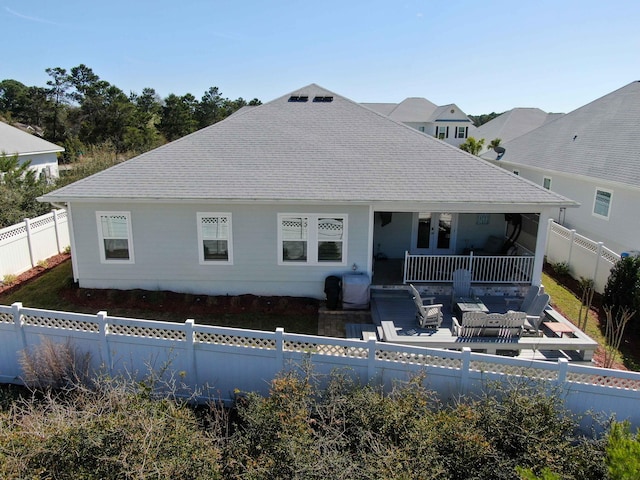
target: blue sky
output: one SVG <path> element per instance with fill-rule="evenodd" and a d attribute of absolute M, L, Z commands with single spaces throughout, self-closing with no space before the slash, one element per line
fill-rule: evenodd
<path fill-rule="evenodd" d="M 306 2 L 293 0 L 272 1 L 116 0 L 97 2 L 89 0 L 0 0 L 0 21 L 4 30 L 0 44 L 0 79 L 12 78 L 28 85 L 46 86 L 46 67 L 70 68 L 84 62 L 99 76 L 128 93 L 152 86 L 160 95 L 193 93 L 198 99 L 210 86 L 217 86 L 224 97 L 269 101 L 312 82 L 359 102 L 399 102 L 408 97 L 424 97 L 439 105 L 455 103 L 468 114 L 499 112 L 516 107 L 538 107 L 551 112 L 568 112 L 640 78 L 640 0 L 498 0 L 387 0 Z"/>

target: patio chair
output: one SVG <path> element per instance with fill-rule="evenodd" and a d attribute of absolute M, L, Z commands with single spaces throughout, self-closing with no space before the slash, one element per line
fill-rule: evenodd
<path fill-rule="evenodd" d="M 452 317 L 452 335 L 463 337 L 471 337 L 480 336 L 486 320 L 487 314 L 483 312 L 464 312 L 459 323 L 456 317 Z"/>
<path fill-rule="evenodd" d="M 471 286 L 471 271 L 464 269 L 458 269 L 453 272 L 453 281 L 451 303 L 452 309 L 458 299 L 465 298 L 473 299 L 475 296 Z"/>
<path fill-rule="evenodd" d="M 550 302 L 550 298 L 549 294 L 543 293 L 544 294 L 537 295 L 530 305 L 525 311 L 526 315 L 526 325 L 528 329 L 533 329 L 537 334 L 545 314 L 544 312 Z"/>
<path fill-rule="evenodd" d="M 532 303 L 539 294 L 543 293 L 542 287 L 533 285 L 528 289 L 527 293 L 523 299 L 521 299 L 518 297 L 507 297 L 504 299 L 508 308 L 512 302 L 521 302 L 517 307 L 510 310 L 526 311 L 530 307 Z"/>
<path fill-rule="evenodd" d="M 418 290 L 411 284 L 409 284 L 413 297 L 414 302 L 416 306 L 416 318 L 419 324 L 422 328 L 431 327 L 438 328 L 441 324 L 443 320 L 442 309 L 443 304 L 428 304 L 422 299 Z"/>

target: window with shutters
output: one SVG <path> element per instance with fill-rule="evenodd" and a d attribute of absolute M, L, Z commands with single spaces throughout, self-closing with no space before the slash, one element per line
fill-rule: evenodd
<path fill-rule="evenodd" d="M 232 238 L 231 217 L 231 213 L 207 213 L 197 212 L 198 228 L 198 238 L 199 258 L 200 264 L 233 264 L 232 247 Z"/>
<path fill-rule="evenodd" d="M 458 127 L 456 127 L 455 138 L 467 138 L 468 127 L 460 126 Z"/>
<path fill-rule="evenodd" d="M 448 138 L 448 134 L 449 128 L 448 126 L 436 126 L 436 130 L 435 137 L 439 139 L 444 139 Z"/>
<path fill-rule="evenodd" d="M 325 265 L 346 265 L 347 215 L 322 214 L 278 214 L 278 264 Z"/>
<path fill-rule="evenodd" d="M 99 249 L 102 263 L 132 264 L 134 261 L 131 222 L 131 216 L 130 212 L 96 212 L 99 243 Z"/>

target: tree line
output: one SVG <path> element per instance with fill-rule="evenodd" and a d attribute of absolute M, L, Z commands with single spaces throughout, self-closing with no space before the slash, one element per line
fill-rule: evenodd
<path fill-rule="evenodd" d="M 218 87 L 210 87 L 199 100 L 192 94 L 177 95 L 172 93 L 162 99 L 152 87 L 144 88 L 141 93 L 131 92 L 127 94 L 118 87 L 101 78 L 83 63 L 68 70 L 58 67 L 45 69 L 49 79 L 44 86 L 28 86 L 15 79 L 0 80 L 0 114 L 10 123 L 23 123 L 40 130 L 43 138 L 64 147 L 63 160 L 72 161 L 89 145 L 111 144 L 117 152 L 143 152 L 220 121 L 246 105 L 258 105 L 262 102 L 256 98 L 248 102 L 241 97 L 234 100 L 223 97 Z"/>

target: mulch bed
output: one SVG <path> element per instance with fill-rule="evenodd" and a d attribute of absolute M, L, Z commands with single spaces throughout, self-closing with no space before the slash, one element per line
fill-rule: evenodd
<path fill-rule="evenodd" d="M 10 285 L 0 284 L 0 294 L 5 293 L 9 293 L 18 288 L 26 282 L 36 279 L 48 270 L 70 259 L 70 253 L 62 253 L 49 258 L 37 266 L 24 272 L 16 277 L 15 281 L 12 281 Z"/>

